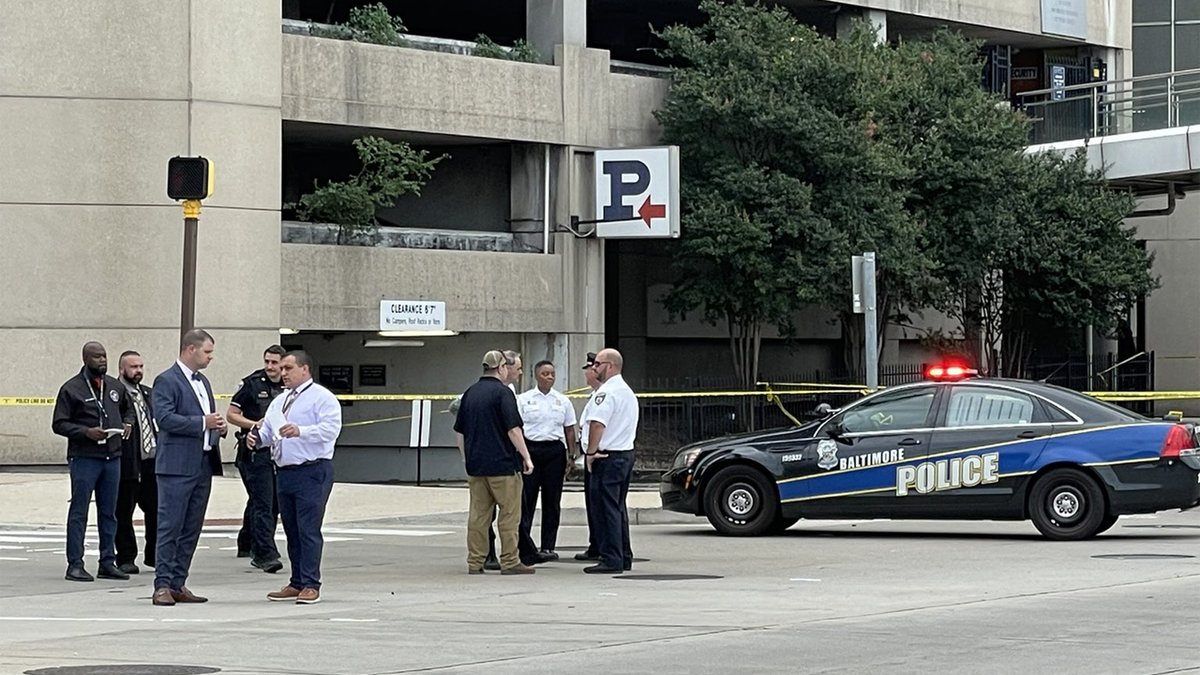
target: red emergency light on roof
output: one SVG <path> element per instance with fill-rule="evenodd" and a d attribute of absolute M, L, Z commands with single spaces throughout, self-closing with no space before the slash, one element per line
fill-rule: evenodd
<path fill-rule="evenodd" d="M 956 365 L 936 365 L 929 368 L 926 373 L 927 379 L 938 381 L 952 381 L 959 380 L 978 375 L 978 371 L 964 366 L 955 364 Z"/>

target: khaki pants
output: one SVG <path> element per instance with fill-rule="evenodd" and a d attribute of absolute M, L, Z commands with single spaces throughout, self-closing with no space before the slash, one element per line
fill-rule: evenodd
<path fill-rule="evenodd" d="M 515 474 L 504 476 L 468 476 L 470 501 L 467 540 L 468 555 L 467 564 L 470 569 L 482 569 L 488 550 L 487 530 L 490 524 L 494 505 L 500 507 L 497 522 L 500 565 L 506 569 L 520 564 L 518 549 L 518 533 L 521 515 L 523 483 L 521 475 Z"/>

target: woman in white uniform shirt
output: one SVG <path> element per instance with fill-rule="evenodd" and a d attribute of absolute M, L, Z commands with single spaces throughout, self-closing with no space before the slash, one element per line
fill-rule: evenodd
<path fill-rule="evenodd" d="M 522 538 L 530 537 L 534 513 L 540 490 L 542 501 L 542 521 L 539 558 L 538 562 L 556 560 L 559 556 L 554 552 L 561 511 L 561 496 L 569 457 L 574 455 L 575 430 L 576 418 L 574 408 L 567 397 L 553 388 L 556 378 L 554 365 L 548 361 L 541 361 L 535 365 L 534 373 L 537 386 L 518 396 L 518 405 L 523 421 L 523 431 L 527 446 L 534 464 L 534 472 L 524 476 L 523 506 L 520 530 Z"/>

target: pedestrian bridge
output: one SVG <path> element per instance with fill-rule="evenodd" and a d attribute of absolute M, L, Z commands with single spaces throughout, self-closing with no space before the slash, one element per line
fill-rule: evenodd
<path fill-rule="evenodd" d="M 1107 81 L 1057 87 L 1018 94 L 1016 103 L 1033 121 L 1033 143 L 1027 153 L 1085 151 L 1091 166 L 1106 169 L 1106 176 L 1116 186 L 1129 188 L 1139 195 L 1166 194 L 1172 207 L 1175 198 L 1187 191 L 1200 189 L 1200 68 L 1115 81 Z"/>

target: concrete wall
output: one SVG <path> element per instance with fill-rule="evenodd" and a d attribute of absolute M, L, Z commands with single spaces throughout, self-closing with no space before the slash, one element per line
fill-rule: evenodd
<path fill-rule="evenodd" d="M 1139 327 L 1145 336 L 1146 349 L 1156 352 L 1156 388 L 1160 390 L 1196 390 L 1200 384 L 1200 312 L 1196 312 L 1196 299 L 1200 294 L 1200 277 L 1197 273 L 1197 263 L 1200 259 L 1200 193 L 1194 192 L 1177 202 L 1176 212 L 1170 216 L 1132 219 L 1127 223 L 1136 226 L 1138 237 L 1146 242 L 1147 249 L 1155 255 L 1154 273 L 1161 277 L 1162 287 L 1151 294 L 1146 303 L 1146 325 Z M 1165 197 L 1143 201 L 1139 209 L 1160 208 L 1165 205 Z M 1184 406 L 1190 414 L 1200 414 L 1200 403 L 1192 401 Z M 1169 408 L 1180 409 L 1180 403 L 1173 402 Z"/>
<path fill-rule="evenodd" d="M 0 188 L 0 372 L 0 396 L 54 396 L 60 384 L 79 370 L 81 345 L 91 338 L 105 342 L 115 374 L 117 354 L 131 348 L 144 352 L 151 374 L 169 365 L 177 349 L 182 248 L 181 210 L 164 195 L 166 161 L 173 155 L 202 154 L 216 162 L 217 191 L 205 205 L 200 226 L 197 321 L 217 334 L 217 359 L 211 370 L 217 389 L 227 391 L 278 335 L 280 38 L 278 5 L 231 0 L 179 3 L 144 0 L 41 0 L 15 3 L 0 26 Z M 63 462 L 65 441 L 50 433 L 51 408 L 0 407 L 0 464 Z"/>
<path fill-rule="evenodd" d="M 840 4 L 923 17 L 932 19 L 1037 35 L 1041 35 L 1041 0 L 895 0 L 831 0 Z M 1088 24 L 1087 44 L 1128 49 L 1132 47 L 1131 10 L 1133 0 L 1086 0 Z"/>
<path fill-rule="evenodd" d="M 555 52 L 555 65 L 530 64 L 286 34 L 283 38 L 283 118 L 291 120 L 515 141 L 598 146 L 649 144 L 658 140 L 659 132 L 651 114 L 665 93 L 665 83 L 659 79 L 610 74 L 607 51 L 560 45 Z"/>

